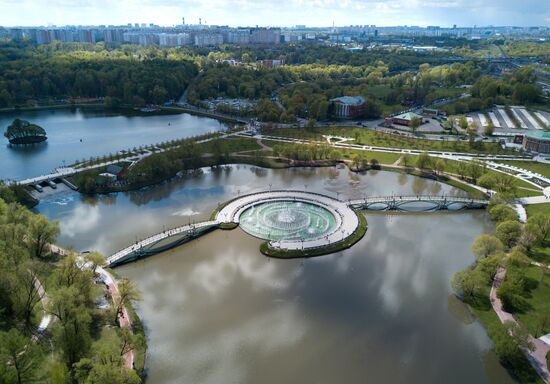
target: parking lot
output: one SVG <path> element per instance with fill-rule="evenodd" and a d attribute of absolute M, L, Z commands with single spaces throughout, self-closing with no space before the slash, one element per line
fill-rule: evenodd
<path fill-rule="evenodd" d="M 541 130 L 550 127 L 550 113 L 543 111 L 537 111 L 529 110 L 522 106 L 514 106 L 508 107 L 500 106 L 496 106 L 489 110 L 484 112 L 474 112 L 467 115 L 468 122 L 474 122 L 478 127 L 479 133 L 482 134 L 485 128 L 492 122 L 496 134 L 501 133 L 509 134 L 514 133 L 522 134 L 527 130 Z"/>

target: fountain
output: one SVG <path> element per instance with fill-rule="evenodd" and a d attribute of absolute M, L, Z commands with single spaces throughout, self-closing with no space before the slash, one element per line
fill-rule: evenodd
<path fill-rule="evenodd" d="M 290 201 L 280 201 L 264 202 L 253 206 L 243 211 L 240 217 L 240 225 L 243 230 L 252 235 L 267 240 L 308 240 L 322 237 L 336 229 L 337 222 L 333 214 L 327 209 L 312 203 L 288 200 Z"/>

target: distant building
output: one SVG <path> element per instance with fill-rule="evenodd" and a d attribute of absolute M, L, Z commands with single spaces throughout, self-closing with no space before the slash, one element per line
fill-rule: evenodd
<path fill-rule="evenodd" d="M 188 33 L 160 33 L 159 36 L 159 45 L 163 47 L 176 47 L 181 46 L 193 44 L 192 43 L 191 35 Z"/>
<path fill-rule="evenodd" d="M 523 146 L 527 151 L 545 154 L 550 154 L 550 132 L 546 131 L 532 131 L 525 134 L 523 141 Z"/>
<path fill-rule="evenodd" d="M 434 117 L 439 115 L 439 113 L 438 109 L 427 108 L 423 108 L 422 113 L 422 115 L 427 116 Z"/>
<path fill-rule="evenodd" d="M 82 29 L 78 31 L 78 34 L 79 42 L 88 43 L 95 43 L 95 35 L 93 31 L 91 30 L 82 30 Z"/>
<path fill-rule="evenodd" d="M 232 44 L 249 44 L 250 42 L 250 30 L 246 29 L 240 29 L 236 30 L 229 30 L 226 35 L 227 37 L 227 43 Z"/>
<path fill-rule="evenodd" d="M 254 28 L 250 30 L 250 43 L 255 44 L 276 44 L 280 43 L 281 31 L 279 28 Z"/>
<path fill-rule="evenodd" d="M 196 37 L 194 38 L 196 47 L 197 46 L 214 46 L 218 45 L 223 44 L 223 38 L 222 34 L 218 33 L 200 33 L 194 36 Z"/>
<path fill-rule="evenodd" d="M 285 64 L 284 59 L 275 60 L 271 59 L 269 60 L 258 60 L 256 63 L 258 67 L 265 67 L 270 68 L 282 66 Z"/>
<path fill-rule="evenodd" d="M 422 116 L 413 112 L 408 112 L 392 117 L 386 118 L 385 121 L 386 123 L 402 125 L 406 126 L 410 126 L 412 120 L 416 118 L 416 119 L 420 119 L 421 122 L 422 120 Z"/>
<path fill-rule="evenodd" d="M 332 116 L 337 118 L 350 119 L 357 118 L 363 116 L 365 112 L 365 106 L 366 100 L 361 96 L 341 96 L 343 97 L 334 98 L 330 100 L 330 105 L 329 109 Z"/>

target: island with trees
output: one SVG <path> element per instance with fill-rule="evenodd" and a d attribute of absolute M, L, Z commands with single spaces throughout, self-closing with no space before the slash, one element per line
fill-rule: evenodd
<path fill-rule="evenodd" d="M 28 121 L 19 119 L 17 118 L 8 126 L 4 134 L 5 137 L 9 140 L 10 144 L 18 145 L 33 144 L 40 143 L 46 141 L 47 139 L 46 131 L 41 127 Z"/>

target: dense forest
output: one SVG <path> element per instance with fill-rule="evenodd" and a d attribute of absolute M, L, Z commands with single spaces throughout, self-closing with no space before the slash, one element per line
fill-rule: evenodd
<path fill-rule="evenodd" d="M 269 121 L 291 121 L 296 117 L 300 117 L 318 120 L 326 120 L 329 116 L 329 99 L 345 95 L 366 97 L 367 101 L 365 117 L 370 118 L 402 110 L 407 106 L 428 103 L 441 98 L 457 96 L 463 92 L 458 86 L 475 83 L 480 77 L 485 65 L 472 62 L 462 64 L 442 65 L 433 67 L 426 63 L 419 65 L 415 71 L 407 71 L 397 74 L 390 74 L 388 66 L 380 60 L 369 66 L 333 65 L 310 64 L 258 69 L 246 66 L 234 66 L 213 62 L 205 67 L 203 72 L 193 84 L 189 93 L 189 101 L 199 105 L 201 100 L 210 99 L 218 97 L 227 98 L 264 99 L 260 108 L 256 109 L 257 114 L 265 116 L 268 109 Z M 267 100 L 277 96 L 284 109 Z"/>
<path fill-rule="evenodd" d="M 498 79 L 490 76 L 483 76 L 479 77 L 470 89 L 471 97 L 443 107 L 448 114 L 462 114 L 472 111 L 476 111 L 491 107 L 495 104 L 504 105 L 517 104 L 522 105 L 539 103 L 542 102 L 542 91 L 540 87 L 536 82 L 536 77 L 532 68 L 528 66 L 516 70 Z"/>
<path fill-rule="evenodd" d="M 135 336 L 125 328 L 114 327 L 117 309 L 116 305 L 108 309 L 98 308 L 98 301 L 103 295 L 102 285 L 97 283 L 96 267 L 105 261 L 99 253 L 90 253 L 80 257 L 74 254 L 62 256 L 51 253 L 49 245 L 54 242 L 59 230 L 58 223 L 49 221 L 43 216 L 34 214 L 15 202 L 15 197 L 9 188 L 0 185 L 0 384 L 43 383 L 68 384 L 75 383 L 127 383 L 139 383 L 140 379 L 134 370 L 122 368 L 121 363 L 123 353 L 143 342 L 140 336 Z M 52 320 L 48 329 L 39 329 L 40 320 L 47 314 L 51 315 Z M 127 288 L 119 284 L 119 290 L 125 289 L 134 299 L 137 295 L 133 283 L 126 282 Z M 88 262 L 91 268 L 82 268 L 83 262 Z"/>
<path fill-rule="evenodd" d="M 116 104 L 122 102 L 137 105 L 148 103 L 158 104 L 179 97 L 190 81 L 198 72 L 196 64 L 183 55 L 176 55 L 152 49 L 140 51 L 127 47 L 110 50 L 100 49 L 93 45 L 53 43 L 47 46 L 16 46 L 12 43 L 1 43 L 0 48 L 0 107 L 31 104 L 38 100 L 77 97 L 109 97 L 110 103 Z"/>
<path fill-rule="evenodd" d="M 224 46 L 211 50 L 193 47 L 165 48 L 124 45 L 108 48 L 104 44 L 54 43 L 39 46 L 3 40 L 0 44 L 0 107 L 55 104 L 57 99 L 85 97 L 105 97 L 105 106 L 160 104 L 179 97 L 189 85 L 188 101 L 196 106 L 205 107 L 204 101 L 219 98 L 255 100 L 255 107 L 236 110 L 227 105 L 217 105 L 218 111 L 257 117 L 262 121 L 283 122 L 294 122 L 298 117 L 323 121 L 329 118 L 329 99 L 343 95 L 362 96 L 367 100 L 365 117 L 370 118 L 397 112 L 414 105 L 429 104 L 438 99 L 456 97 L 467 91 L 464 86 L 472 85 L 470 98 L 445 106 L 446 113 L 456 114 L 483 109 L 492 104 L 535 103 L 541 100 L 540 86 L 536 85 L 533 67 L 527 66 L 498 78 L 490 77 L 493 67 L 484 61 L 448 64 L 440 64 L 444 58 L 441 52 L 416 52 L 399 48 L 377 48 L 351 52 L 341 47 L 307 43 L 266 47 L 253 47 Z M 517 42 L 494 43 L 469 43 L 466 49 L 503 49 L 517 53 L 520 49 Z M 288 65 L 272 68 L 257 66 L 256 59 L 283 58 Z M 243 66 L 229 66 L 223 59 L 242 60 Z M 525 52 L 543 49 L 538 45 L 525 45 Z"/>

